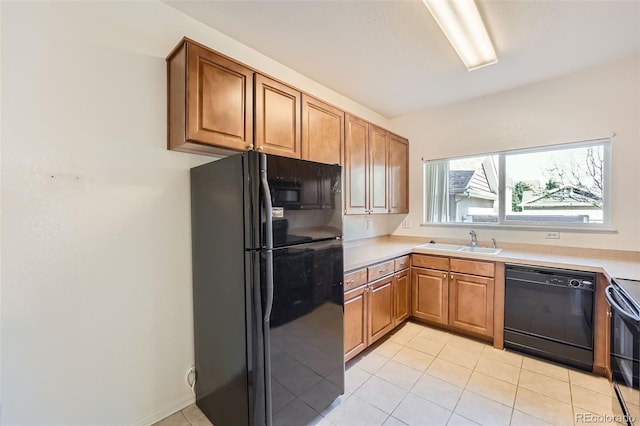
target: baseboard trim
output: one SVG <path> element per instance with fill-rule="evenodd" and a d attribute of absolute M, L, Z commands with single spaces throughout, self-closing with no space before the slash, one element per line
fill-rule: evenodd
<path fill-rule="evenodd" d="M 195 402 L 195 398 L 190 391 L 180 398 L 175 400 L 170 404 L 164 408 L 146 416 L 142 418 L 131 424 L 131 426 L 148 426 L 153 424 L 181 410 Z"/>

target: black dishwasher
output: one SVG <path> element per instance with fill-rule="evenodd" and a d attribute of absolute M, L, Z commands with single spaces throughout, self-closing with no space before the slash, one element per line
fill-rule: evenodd
<path fill-rule="evenodd" d="M 559 269 L 507 264 L 505 270 L 505 326 L 504 335 L 505 347 L 541 357 L 585 370 L 591 371 L 593 366 L 593 312 L 595 281 L 595 273 Z"/>

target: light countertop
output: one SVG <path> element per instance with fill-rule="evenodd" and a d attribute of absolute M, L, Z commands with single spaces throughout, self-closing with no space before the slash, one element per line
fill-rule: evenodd
<path fill-rule="evenodd" d="M 640 280 L 640 253 L 636 252 L 609 250 L 595 250 L 516 244 L 506 244 L 502 251 L 495 255 L 452 251 L 436 250 L 419 246 L 428 242 L 429 238 L 414 238 L 386 236 L 372 239 L 344 242 L 344 270 L 349 271 L 411 253 L 417 253 L 462 258 L 560 268 L 573 269 L 604 273 L 607 278 L 615 277 Z"/>

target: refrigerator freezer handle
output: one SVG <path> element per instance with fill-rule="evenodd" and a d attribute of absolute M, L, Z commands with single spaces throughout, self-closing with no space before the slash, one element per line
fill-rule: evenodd
<path fill-rule="evenodd" d="M 260 178 L 264 201 L 265 223 L 265 249 L 273 249 L 272 209 L 271 195 L 267 177 L 267 163 L 265 154 L 260 154 Z"/>
<path fill-rule="evenodd" d="M 270 191 L 267 178 L 267 160 L 265 154 L 260 154 L 260 177 L 263 194 L 265 218 L 265 241 L 267 258 L 266 263 L 266 304 L 264 312 L 264 320 L 269 321 L 271 313 L 273 301 L 273 240 L 272 217 L 272 204 Z"/>

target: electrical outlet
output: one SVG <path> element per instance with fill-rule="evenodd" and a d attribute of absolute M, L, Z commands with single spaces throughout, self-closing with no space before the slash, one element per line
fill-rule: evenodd
<path fill-rule="evenodd" d="M 403 228 L 411 228 L 411 221 L 409 220 L 404 220 L 403 224 Z"/>
<path fill-rule="evenodd" d="M 371 219 L 366 219 L 366 228 L 368 231 L 371 227 L 372 221 Z"/>
<path fill-rule="evenodd" d="M 545 239 L 559 239 L 560 237 L 559 232 L 547 232 L 545 236 Z"/>

